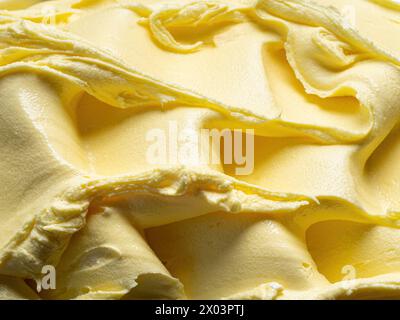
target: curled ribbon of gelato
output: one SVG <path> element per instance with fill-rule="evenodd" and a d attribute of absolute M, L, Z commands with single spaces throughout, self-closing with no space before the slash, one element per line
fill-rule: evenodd
<path fill-rule="evenodd" d="M 400 165 L 400 42 L 400 19 L 397 1 L 333 0 L 128 1 L 124 0 L 0 0 L 0 220 L 0 299 L 355 299 L 400 297 Z M 251 136 L 252 171 L 245 175 L 237 174 L 241 163 L 225 162 L 223 144 L 200 144 L 200 151 L 207 150 L 217 157 L 218 162 L 202 162 L 190 139 L 202 130 L 245 132 Z M 149 159 L 149 138 L 159 137 L 160 132 L 170 133 L 165 143 L 168 163 L 153 162 L 161 153 Z M 57 286 L 48 290 L 38 290 L 44 266 L 55 266 Z M 184 157 L 175 157 L 173 150 L 188 150 Z"/>

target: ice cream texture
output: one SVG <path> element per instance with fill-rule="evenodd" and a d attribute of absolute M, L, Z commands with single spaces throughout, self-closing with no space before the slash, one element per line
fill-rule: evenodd
<path fill-rule="evenodd" d="M 397 0 L 229 0 L 221 1 L 85 0 L 0 0 L 0 299 L 351 299 L 400 298 L 400 7 Z M 183 129 L 197 131 L 203 128 L 254 129 L 254 171 L 249 175 L 236 175 L 235 164 L 174 161 L 165 166 L 147 162 L 146 133 L 155 128 L 165 129 L 173 120 Z M 36 292 L 34 284 L 46 264 L 56 266 L 56 289 Z"/>

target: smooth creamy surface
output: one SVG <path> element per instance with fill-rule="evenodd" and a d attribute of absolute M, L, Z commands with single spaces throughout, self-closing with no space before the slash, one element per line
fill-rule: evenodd
<path fill-rule="evenodd" d="M 0 299 L 351 299 L 400 298 L 400 40 L 400 5 L 396 0 L 233 0 L 218 1 L 126 0 L 0 0 Z M 254 129 L 254 171 L 248 175 L 238 175 L 237 165 L 220 162 L 205 165 L 188 147 L 187 157 L 173 159 L 166 166 L 148 162 L 147 133 L 156 127 L 166 131 L 172 122 L 178 123 L 180 130 L 221 129 Z M 55 265 L 57 274 L 56 289 L 36 292 L 35 279 L 39 279 L 43 265 Z M 178 146 L 187 146 L 186 134 L 179 135 Z M 219 157 L 221 150 L 212 145 L 211 152 Z"/>

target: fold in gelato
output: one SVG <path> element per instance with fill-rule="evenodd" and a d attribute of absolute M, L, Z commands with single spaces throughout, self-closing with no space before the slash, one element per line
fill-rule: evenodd
<path fill-rule="evenodd" d="M 400 298 L 400 126 L 400 7 L 395 0 L 229 0 L 221 1 L 79 0 L 0 0 L 0 231 L 0 299 L 347 299 Z M 220 160 L 215 163 L 203 162 L 190 146 L 186 157 L 169 157 L 167 165 L 149 160 L 148 133 L 155 129 L 167 132 L 173 123 L 177 123 L 177 147 L 187 148 L 190 134 L 206 129 L 238 131 L 249 129 L 254 143 L 254 167 L 250 174 L 238 175 L 239 164 L 224 162 L 223 146 L 212 144 L 208 150 Z M 56 267 L 56 289 L 35 291 L 45 265 Z"/>

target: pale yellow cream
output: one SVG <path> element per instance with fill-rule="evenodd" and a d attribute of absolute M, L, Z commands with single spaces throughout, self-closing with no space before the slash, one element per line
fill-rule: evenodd
<path fill-rule="evenodd" d="M 400 124 L 400 7 L 396 0 L 233 0 L 217 1 L 129 0 L 0 0 L 0 299 L 343 299 L 400 298 Z M 148 162 L 147 133 L 155 128 L 166 130 L 175 121 L 181 130 L 220 129 L 254 129 L 254 169 L 250 175 L 239 175 L 235 164 L 205 163 L 195 155 L 189 164 L 182 158 L 173 159 L 166 165 Z M 36 292 L 35 280 L 41 279 L 43 265 L 56 266 L 56 289 Z M 211 146 L 211 152 L 219 157 L 222 147 Z M 178 139 L 178 147 L 185 146 L 184 139 Z"/>

